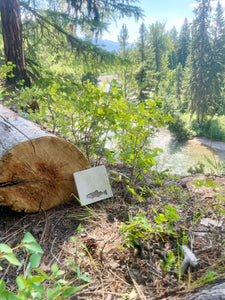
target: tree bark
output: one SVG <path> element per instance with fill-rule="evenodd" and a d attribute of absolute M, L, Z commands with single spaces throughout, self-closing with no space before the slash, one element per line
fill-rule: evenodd
<path fill-rule="evenodd" d="M 73 173 L 90 167 L 89 162 L 80 150 L 68 141 L 51 134 L 43 130 L 37 125 L 30 121 L 22 118 L 12 111 L 1 105 L 0 106 L 0 205 L 5 205 L 16 211 L 35 212 L 42 210 L 46 210 L 63 203 L 74 199 L 73 194 L 78 195 L 73 177 Z"/>
<path fill-rule="evenodd" d="M 30 86 L 30 80 L 28 76 L 26 68 L 24 51 L 22 35 L 22 26 L 20 10 L 20 5 L 19 0 L 1 0 L 0 3 L 1 20 L 2 26 L 2 31 L 4 43 L 5 60 L 7 64 L 7 62 L 11 62 L 16 65 L 14 69 L 14 78 L 7 78 L 11 83 L 15 83 L 20 80 L 24 80 L 24 84 L 27 86 Z"/>

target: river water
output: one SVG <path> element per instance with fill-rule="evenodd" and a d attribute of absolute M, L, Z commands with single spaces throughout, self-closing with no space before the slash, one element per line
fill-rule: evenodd
<path fill-rule="evenodd" d="M 151 144 L 152 148 L 158 147 L 162 149 L 164 153 L 159 153 L 156 159 L 156 164 L 155 168 L 159 171 L 162 171 L 169 168 L 171 174 L 182 175 L 189 175 L 188 169 L 191 167 L 195 168 L 201 161 L 205 166 L 204 172 L 210 172 L 210 166 L 207 162 L 205 156 L 211 160 L 214 164 L 220 162 L 225 162 L 225 143 L 216 141 L 212 141 L 206 138 L 202 137 L 194 138 L 186 142 L 178 142 L 169 131 L 168 129 L 164 128 L 157 133 L 155 137 L 151 139 Z M 107 82 L 106 87 L 108 91 L 110 87 L 110 83 L 112 79 L 117 79 L 112 75 L 99 76 L 99 85 L 102 86 L 104 81 Z M 110 143 L 107 147 L 113 147 Z"/>
<path fill-rule="evenodd" d="M 211 141 L 205 138 L 194 138 L 186 142 L 178 142 L 167 129 L 163 128 L 156 135 L 151 141 L 151 147 L 158 147 L 162 149 L 164 153 L 160 153 L 156 159 L 156 168 L 159 172 L 168 168 L 170 169 L 170 173 L 178 175 L 189 175 L 188 170 L 190 166 L 195 167 L 199 162 L 203 162 L 205 166 L 205 172 L 208 172 L 210 170 L 207 161 L 204 156 L 208 157 L 213 163 L 217 162 L 221 162 L 225 161 L 225 143 L 216 141 Z"/>

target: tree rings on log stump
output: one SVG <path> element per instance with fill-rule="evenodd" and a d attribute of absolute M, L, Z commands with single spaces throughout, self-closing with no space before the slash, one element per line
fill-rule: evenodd
<path fill-rule="evenodd" d="M 73 173 L 85 169 L 90 168 L 89 162 L 80 150 L 75 146 L 66 140 L 52 136 L 46 136 L 26 141 L 18 144 L 6 152 L 0 160 L 0 205 L 6 205 L 15 211 L 36 212 L 40 210 L 46 210 L 73 199 L 73 194 L 77 195 L 77 192 L 73 177 Z"/>

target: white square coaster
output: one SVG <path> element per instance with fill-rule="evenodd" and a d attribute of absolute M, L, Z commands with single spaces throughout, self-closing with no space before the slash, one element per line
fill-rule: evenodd
<path fill-rule="evenodd" d="M 81 201 L 81 205 L 87 205 L 95 202 L 113 197 L 113 196 L 110 184 L 108 178 L 105 166 L 101 164 L 101 166 L 96 167 L 80 171 L 73 174 L 78 193 L 80 201 Z"/>

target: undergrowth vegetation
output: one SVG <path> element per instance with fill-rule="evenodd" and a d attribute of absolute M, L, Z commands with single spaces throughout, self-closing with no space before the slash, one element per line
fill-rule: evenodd
<path fill-rule="evenodd" d="M 49 274 L 40 269 L 41 257 L 43 250 L 31 234 L 27 232 L 19 245 L 12 248 L 5 244 L 0 244 L 0 261 L 5 260 L 14 266 L 17 266 L 17 273 L 22 267 L 24 271 L 22 275 L 17 276 L 16 280 L 17 288 L 15 292 L 8 290 L 8 289 L 4 280 L 0 279 L 0 296 L 1 300 L 8 300 L 47 299 L 51 300 L 56 299 L 66 299 L 88 285 L 92 281 L 85 274 L 81 274 L 79 267 L 69 260 L 70 269 L 74 271 L 74 277 L 69 280 L 66 280 L 65 275 L 65 271 L 59 269 L 58 265 L 55 263 L 51 265 L 51 273 Z M 14 252 L 22 248 L 26 249 L 27 254 L 26 261 L 23 265 L 18 259 Z M 78 285 L 80 281 L 82 284 Z M 0 270 L 2 270 L 1 266 Z"/>
<path fill-rule="evenodd" d="M 80 85 L 73 84 L 71 81 L 55 82 L 44 87 L 36 85 L 30 88 L 21 88 L 7 103 L 13 102 L 24 116 L 50 129 L 53 133 L 57 133 L 69 139 L 83 151 L 89 160 L 93 158 L 97 161 L 100 161 L 102 157 L 106 156 L 109 162 L 113 163 L 117 160 L 121 160 L 125 165 L 131 167 L 132 171 L 129 179 L 131 183 L 136 179 L 143 179 L 143 175 L 156 163 L 154 159 L 157 155 L 159 148 L 151 149 L 150 139 L 160 127 L 164 126 L 169 121 L 173 121 L 172 117 L 163 113 L 162 107 L 162 102 L 154 96 L 143 103 L 131 102 L 123 96 L 122 86 L 117 81 L 113 80 L 108 93 L 104 84 L 103 87 L 94 85 L 90 81 L 84 82 Z M 111 146 L 114 151 L 109 151 Z"/>

